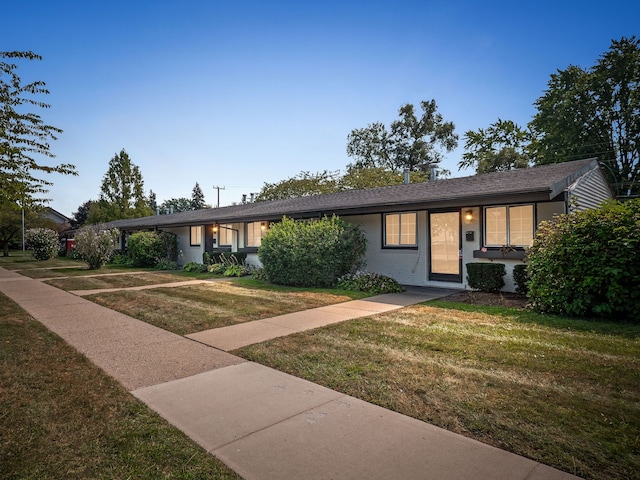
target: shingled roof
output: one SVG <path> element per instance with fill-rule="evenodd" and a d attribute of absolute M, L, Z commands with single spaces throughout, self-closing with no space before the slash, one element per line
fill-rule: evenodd
<path fill-rule="evenodd" d="M 295 218 L 311 218 L 334 214 L 343 216 L 370 213 L 420 209 L 449 208 L 507 203 L 553 200 L 563 193 L 568 186 L 585 173 L 599 167 L 595 158 L 578 161 L 464 177 L 438 180 L 422 183 L 407 184 L 360 190 L 352 190 L 329 194 L 308 196 L 281 200 L 244 204 L 240 205 L 115 221 L 108 224 L 123 229 L 156 228 L 219 223 L 229 223 L 251 221 L 279 220 L 284 215 Z"/>

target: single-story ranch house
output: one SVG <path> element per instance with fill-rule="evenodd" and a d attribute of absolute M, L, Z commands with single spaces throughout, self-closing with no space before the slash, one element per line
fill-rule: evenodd
<path fill-rule="evenodd" d="M 123 246 L 127 235 L 137 231 L 162 230 L 176 233 L 179 239 L 180 263 L 193 262 L 202 263 L 203 253 L 216 251 L 247 252 L 247 263 L 259 265 L 257 250 L 270 223 L 279 221 L 284 216 L 297 219 L 311 219 L 334 214 L 361 227 L 367 238 L 366 270 L 389 276 L 406 285 L 468 289 L 465 265 L 470 262 L 500 262 L 506 264 L 505 290 L 513 292 L 512 268 L 523 261 L 525 248 L 531 245 L 537 224 L 558 214 L 595 207 L 613 196 L 597 161 L 589 159 L 539 167 L 433 181 L 270 201 L 116 221 L 108 225 L 121 229 Z"/>

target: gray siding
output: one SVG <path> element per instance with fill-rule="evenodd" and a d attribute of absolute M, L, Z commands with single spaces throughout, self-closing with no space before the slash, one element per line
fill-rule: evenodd
<path fill-rule="evenodd" d="M 600 169 L 596 168 L 577 179 L 568 189 L 569 199 L 569 208 L 571 212 L 576 211 L 581 211 L 598 207 L 605 201 L 613 197 L 606 181 Z"/>

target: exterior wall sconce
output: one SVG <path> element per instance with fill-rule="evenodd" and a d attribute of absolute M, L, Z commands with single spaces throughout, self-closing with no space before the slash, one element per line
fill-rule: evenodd
<path fill-rule="evenodd" d="M 219 229 L 218 224 L 213 224 L 213 233 L 217 233 Z"/>
<path fill-rule="evenodd" d="M 264 231 L 267 229 L 267 222 L 261 222 L 261 230 Z"/>
<path fill-rule="evenodd" d="M 464 219 L 466 223 L 471 223 L 473 220 L 473 211 L 470 209 L 469 209 L 465 211 L 464 215 Z"/>

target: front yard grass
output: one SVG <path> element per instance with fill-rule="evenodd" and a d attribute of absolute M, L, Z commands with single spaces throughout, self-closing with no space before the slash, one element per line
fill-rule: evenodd
<path fill-rule="evenodd" d="M 365 297 L 364 293 L 317 289 L 313 290 L 269 286 L 264 283 L 248 279 L 239 279 L 189 286 L 165 288 L 161 287 L 142 291 L 125 291 L 94 294 L 84 297 L 94 302 L 177 334 L 185 335 L 209 329 L 222 327 L 342 302 Z"/>
<path fill-rule="evenodd" d="M 551 317 L 503 307 L 482 307 L 439 301 L 407 308 L 391 313 L 346 322 L 241 348 L 232 353 L 478 440 L 513 452 L 589 479 L 636 479 L 640 470 L 640 326 Z"/>
<path fill-rule="evenodd" d="M 97 479 L 130 478 L 154 480 L 158 478 L 185 479 L 240 479 L 237 475 L 133 397 L 127 391 L 54 334 L 33 319 L 6 296 L 0 294 L 0 459 L 0 478 L 11 479 L 25 478 L 36 479 Z"/>
<path fill-rule="evenodd" d="M 130 268 L 121 275 L 112 275 L 117 272 L 108 271 L 109 275 L 85 276 L 76 276 L 65 278 L 46 280 L 45 283 L 64 290 L 84 290 L 132 287 L 184 281 L 191 280 L 183 276 L 159 271 L 145 272 L 136 272 L 136 270 Z"/>

